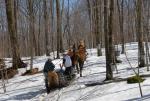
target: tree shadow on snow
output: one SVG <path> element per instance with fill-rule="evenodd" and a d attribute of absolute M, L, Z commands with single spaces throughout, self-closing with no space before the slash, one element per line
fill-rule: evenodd
<path fill-rule="evenodd" d="M 87 62 L 87 64 L 85 64 L 83 68 L 90 67 L 96 65 L 101 65 L 105 63 L 101 62 L 97 63 L 95 62 Z"/>
<path fill-rule="evenodd" d="M 146 94 L 148 95 L 144 95 L 141 99 L 141 97 L 134 98 L 126 100 L 123 101 L 144 101 L 145 100 L 150 101 L 150 94 Z"/>
<path fill-rule="evenodd" d="M 40 89 L 42 90 L 28 92 L 17 95 L 12 96 L 6 99 L 1 99 L 1 101 L 15 100 L 20 100 L 18 101 L 25 100 L 30 100 L 37 96 L 37 95 L 41 95 L 42 93 L 46 93 L 45 89 Z"/>

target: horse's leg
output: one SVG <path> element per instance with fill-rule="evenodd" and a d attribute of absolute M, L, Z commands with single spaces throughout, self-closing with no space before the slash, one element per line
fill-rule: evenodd
<path fill-rule="evenodd" d="M 76 71 L 77 69 L 77 74 L 79 74 L 79 65 L 78 67 L 79 59 L 78 61 L 79 58 L 77 54 L 76 53 L 74 61 L 75 67 Z"/>
<path fill-rule="evenodd" d="M 82 77 L 82 64 L 80 64 L 80 77 Z"/>
<path fill-rule="evenodd" d="M 77 72 L 79 75 L 79 67 L 77 62 L 76 67 Z"/>
<path fill-rule="evenodd" d="M 80 64 L 80 77 L 82 77 L 82 73 L 84 62 L 85 61 L 81 61 Z"/>
<path fill-rule="evenodd" d="M 82 77 L 82 67 L 80 67 L 80 77 Z"/>
<path fill-rule="evenodd" d="M 82 67 L 83 69 L 82 61 L 79 61 L 79 65 L 80 77 L 82 77 Z"/>

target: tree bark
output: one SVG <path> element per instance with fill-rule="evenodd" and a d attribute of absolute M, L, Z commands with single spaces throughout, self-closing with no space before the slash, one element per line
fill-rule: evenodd
<path fill-rule="evenodd" d="M 43 0 L 43 4 L 44 16 L 44 23 L 45 29 L 44 27 L 45 33 L 45 48 L 46 56 L 50 56 L 49 49 L 49 42 L 48 38 L 49 40 L 48 29 L 48 20 L 47 7 L 47 1 L 45 0 Z"/>
<path fill-rule="evenodd" d="M 15 69 L 19 68 L 20 66 L 21 68 L 21 61 L 20 56 L 19 47 L 18 43 L 16 29 L 17 31 L 14 18 L 13 4 L 13 0 L 5 0 L 6 10 L 7 19 L 8 25 L 8 31 L 11 43 L 12 58 L 12 63 L 13 61 L 12 67 Z"/>
<path fill-rule="evenodd" d="M 113 20 L 114 6 L 114 0 L 111 0 L 110 3 L 110 8 L 109 6 L 110 10 L 109 21 L 106 19 L 108 19 L 108 13 L 107 9 L 108 5 L 108 1 L 106 0 L 104 2 L 104 26 L 105 40 L 105 46 L 106 60 L 106 80 L 112 80 L 113 78 L 113 74 L 112 70 L 111 66 L 112 68 L 113 58 Z M 108 23 L 109 22 L 109 25 Z"/>
<path fill-rule="evenodd" d="M 91 43 L 89 43 L 90 45 L 89 44 L 90 48 L 93 48 L 93 41 L 92 28 L 92 9 L 91 5 L 90 0 L 87 0 L 88 13 L 90 22 L 90 33 L 89 37 L 91 38 Z"/>
<path fill-rule="evenodd" d="M 60 52 L 60 42 L 61 30 L 60 32 L 61 28 L 60 15 L 60 4 L 59 0 L 56 0 L 56 7 L 57 21 L 57 58 L 60 58 L 59 54 Z"/>
<path fill-rule="evenodd" d="M 35 42 L 33 42 L 34 40 L 33 36 L 34 38 L 34 21 L 33 8 L 33 0 L 28 0 L 28 5 L 29 9 L 28 7 L 29 11 L 29 30 L 30 44 L 30 54 L 31 58 L 30 63 L 30 70 L 34 69 L 33 68 L 33 62 L 34 50 L 33 52 L 34 48 L 32 47 L 34 47 L 33 43 Z"/>
<path fill-rule="evenodd" d="M 51 35 L 52 35 L 51 40 L 51 44 L 53 55 L 54 60 L 55 58 L 55 54 L 54 49 L 55 51 L 54 42 L 54 0 L 50 0 L 50 11 L 51 25 Z"/>
<path fill-rule="evenodd" d="M 99 0 L 95 0 L 95 19 L 96 17 L 95 22 L 95 28 L 96 26 L 95 30 L 96 44 L 97 47 L 99 43 L 100 45 L 100 22 L 99 9 Z"/>
<path fill-rule="evenodd" d="M 144 46 L 143 39 L 142 26 L 142 0 L 137 0 L 137 30 L 138 44 L 139 58 L 139 67 L 144 67 L 145 65 L 145 59 Z"/>
<path fill-rule="evenodd" d="M 109 43 L 108 36 L 108 8 L 107 10 L 108 6 L 108 0 L 105 0 L 104 3 L 104 26 L 105 40 L 105 49 L 106 63 L 106 80 L 108 80 L 112 79 L 112 74 L 111 67 L 111 63 L 109 59 L 109 45 L 108 41 Z"/>
<path fill-rule="evenodd" d="M 64 52 L 63 39 L 62 27 L 63 19 L 62 21 L 63 17 L 64 7 L 64 0 L 62 0 L 62 9 L 60 13 L 61 13 L 60 18 L 60 52 Z M 59 10 L 60 8 L 60 2 L 59 4 Z"/>

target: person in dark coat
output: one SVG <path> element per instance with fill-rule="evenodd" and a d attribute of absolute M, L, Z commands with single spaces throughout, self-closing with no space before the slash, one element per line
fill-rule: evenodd
<path fill-rule="evenodd" d="M 43 71 L 45 78 L 45 86 L 48 94 L 50 90 L 49 91 L 48 82 L 48 72 L 50 71 L 54 71 L 55 65 L 53 64 L 51 59 L 48 59 L 45 64 L 44 67 Z"/>

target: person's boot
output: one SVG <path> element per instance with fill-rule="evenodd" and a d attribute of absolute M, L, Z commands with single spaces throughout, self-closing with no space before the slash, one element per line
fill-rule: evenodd
<path fill-rule="evenodd" d="M 45 84 L 47 95 L 50 91 L 49 86 L 48 83 L 48 82 L 49 81 L 45 80 Z"/>
<path fill-rule="evenodd" d="M 50 88 L 48 88 L 50 87 L 46 88 L 47 92 L 48 95 L 50 92 Z"/>

